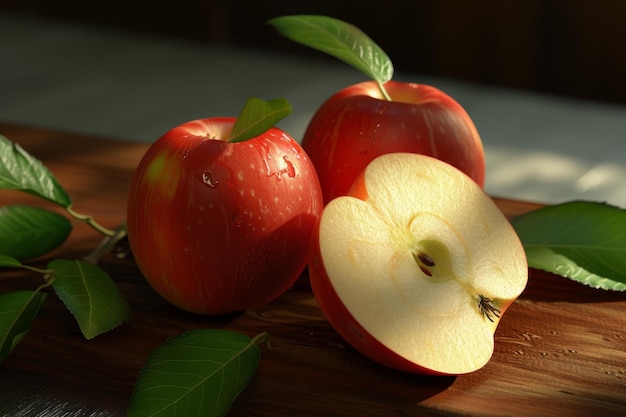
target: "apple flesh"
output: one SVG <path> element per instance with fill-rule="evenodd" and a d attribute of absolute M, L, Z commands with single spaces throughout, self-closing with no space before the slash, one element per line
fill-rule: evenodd
<path fill-rule="evenodd" d="M 172 129 L 150 146 L 134 173 L 127 208 L 127 224 L 129 241 L 134 258 L 145 278 L 163 298 L 182 309 L 193 313 L 214 315 L 257 307 L 273 300 L 289 288 L 306 267 L 311 233 L 323 206 L 320 186 L 313 165 L 299 144 L 284 131 L 274 127 L 259 136 L 242 142 L 230 143 L 226 141 L 235 123 L 235 117 L 201 119 L 185 123 Z"/>
<path fill-rule="evenodd" d="M 429 85 L 391 81 L 383 84 L 392 101 L 384 99 L 377 84 L 371 80 L 344 88 L 325 101 L 318 109 L 310 121 L 302 139 L 302 145 L 316 167 L 326 204 L 337 196 L 345 195 L 356 178 L 375 157 L 391 152 L 408 152 L 429 155 L 449 163 L 464 172 L 482 187 L 485 179 L 485 163 L 483 146 L 478 132 L 471 118 L 458 102 L 442 91 Z"/>
<path fill-rule="evenodd" d="M 487 363 L 493 353 L 495 329 L 506 309 L 525 287 L 528 271 L 524 249 L 512 226 L 487 194 L 469 177 L 450 165 L 432 157 L 408 153 L 391 153 L 376 158 L 356 180 L 348 195 L 336 198 L 326 206 L 313 233 L 312 252 L 309 268 L 311 286 L 322 311 L 331 324 L 346 341 L 366 356 L 386 366 L 406 372 L 454 375 L 475 371 Z"/>

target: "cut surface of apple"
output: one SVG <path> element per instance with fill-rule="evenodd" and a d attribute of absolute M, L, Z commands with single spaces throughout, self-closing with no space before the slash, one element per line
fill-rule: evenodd
<path fill-rule="evenodd" d="M 490 360 L 494 347 L 494 333 L 504 311 L 525 288 L 528 271 L 524 249 L 514 229 L 488 195 L 470 178 L 449 164 L 428 156 L 405 153 L 392 153 L 375 158 L 357 179 L 348 195 L 334 199 L 325 207 L 314 234 L 309 272 L 312 288 L 322 310 L 329 321 L 348 343 L 375 361 L 403 371 L 456 375 L 478 370 Z"/>

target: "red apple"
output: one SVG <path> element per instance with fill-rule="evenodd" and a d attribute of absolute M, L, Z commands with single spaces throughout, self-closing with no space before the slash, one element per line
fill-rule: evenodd
<path fill-rule="evenodd" d="M 235 143 L 226 142 L 236 118 L 207 118 L 186 123 L 170 130 L 148 149 L 133 176 L 127 210 L 128 236 L 133 255 L 142 273 L 154 289 L 169 302 L 187 311 L 202 314 L 218 314 L 256 307 L 272 300 L 289 288 L 305 268 L 311 231 L 322 208 L 321 189 L 312 163 L 298 143 L 286 133 L 275 127 L 249 140 Z"/>
<path fill-rule="evenodd" d="M 309 271 L 311 286 L 322 311 L 331 324 L 348 343 L 366 356 L 388 367 L 407 372 L 455 375 L 475 371 L 487 363 L 493 352 L 495 330 L 507 308 L 525 288 L 528 270 L 524 248 L 512 226 L 487 194 L 469 177 L 450 165 L 432 157 L 408 153 L 391 153 L 376 158 L 356 180 L 348 195 L 336 198 L 325 207 L 313 233 Z"/>
<path fill-rule="evenodd" d="M 428 85 L 393 81 L 385 82 L 384 87 L 392 101 L 384 99 L 376 81 L 367 81 L 342 89 L 322 104 L 309 123 L 302 140 L 303 147 L 315 165 L 323 191 L 325 204 L 340 195 L 345 195 L 359 173 L 377 156 L 393 152 L 409 152 L 432 156 L 453 165 L 465 173 L 482 187 L 485 179 L 485 163 L 483 146 L 478 132 L 469 115 L 453 98 L 436 88 Z"/>

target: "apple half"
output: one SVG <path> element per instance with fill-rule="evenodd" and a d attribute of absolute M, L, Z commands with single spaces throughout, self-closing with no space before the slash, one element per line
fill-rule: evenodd
<path fill-rule="evenodd" d="M 417 373 L 457 375 L 474 371 L 485 365 L 493 355 L 495 330 L 505 310 L 526 287 L 528 271 L 524 249 L 514 229 L 489 196 L 469 177 L 453 166 L 432 157 L 409 153 L 391 153 L 375 158 L 354 183 L 347 196 L 335 198 L 324 209 L 314 229 L 309 271 L 312 289 L 322 311 L 335 330 L 353 347 L 372 360 L 398 370 Z"/>

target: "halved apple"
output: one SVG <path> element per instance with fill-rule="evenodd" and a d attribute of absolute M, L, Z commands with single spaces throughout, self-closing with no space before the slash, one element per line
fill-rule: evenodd
<path fill-rule="evenodd" d="M 314 294 L 327 320 L 345 340 L 364 355 L 386 366 L 407 372 L 456 375 L 474 371 L 485 365 L 493 354 L 495 330 L 503 313 L 526 287 L 528 270 L 524 249 L 514 229 L 489 196 L 469 177 L 449 164 L 428 156 L 408 153 L 392 153 L 375 158 L 356 180 L 348 195 L 334 199 L 325 208 L 314 230 L 309 275 Z"/>

